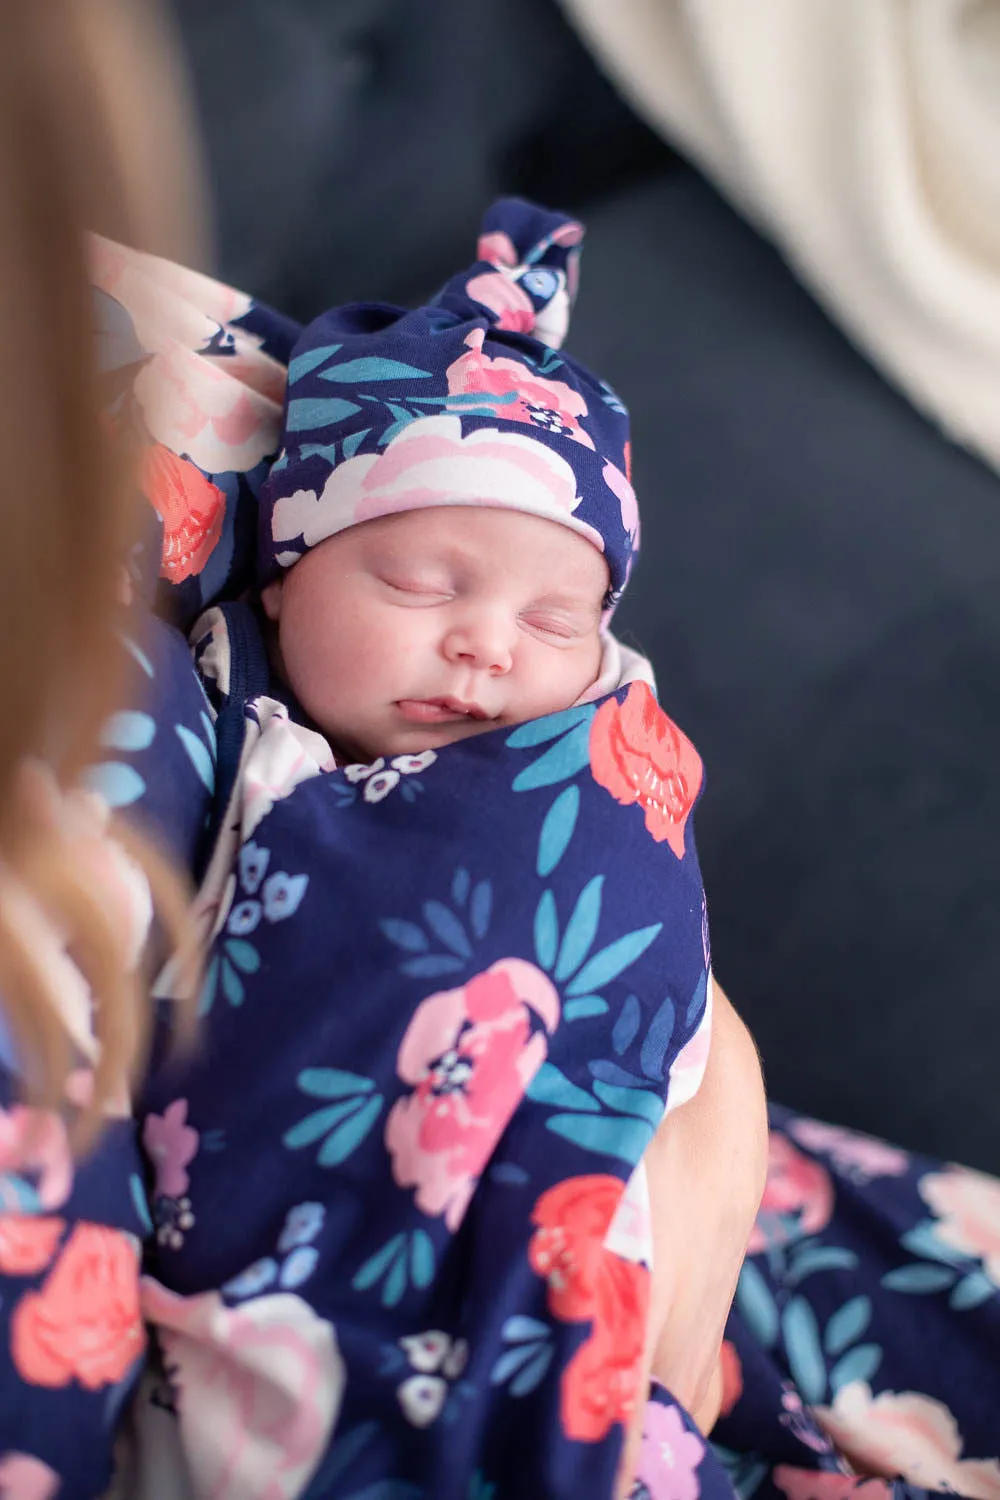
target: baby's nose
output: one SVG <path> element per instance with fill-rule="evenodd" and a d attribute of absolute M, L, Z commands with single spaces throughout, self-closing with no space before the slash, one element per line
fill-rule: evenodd
<path fill-rule="evenodd" d="M 512 663 L 512 633 L 508 624 L 493 612 L 485 611 L 454 625 L 447 631 L 444 642 L 444 654 L 449 661 L 456 664 L 463 663 L 496 676 L 502 675 L 510 670 Z"/>

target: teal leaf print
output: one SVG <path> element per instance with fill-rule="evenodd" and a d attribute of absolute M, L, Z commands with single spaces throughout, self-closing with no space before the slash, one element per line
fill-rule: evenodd
<path fill-rule="evenodd" d="M 372 356 L 345 361 L 321 372 L 320 378 L 328 381 L 368 383 L 402 379 L 429 379 L 431 372 L 397 360 L 382 357 Z"/>
<path fill-rule="evenodd" d="M 581 892 L 573 911 L 567 923 L 560 948 L 554 976 L 557 981 L 564 981 L 577 970 L 586 958 L 595 938 L 600 918 L 604 875 L 597 875 L 590 880 Z"/>
<path fill-rule="evenodd" d="M 657 1127 L 663 1118 L 664 1110 L 663 1100 L 656 1094 L 646 1089 L 617 1087 L 597 1080 L 593 1086 L 594 1094 L 607 1106 L 619 1112 L 637 1116 L 648 1121 L 653 1128 Z"/>
<path fill-rule="evenodd" d="M 530 1344 L 519 1344 L 513 1348 L 506 1350 L 497 1360 L 490 1373 L 490 1383 L 494 1385 L 504 1384 L 510 1379 L 511 1375 L 533 1358 L 536 1351 L 534 1346 Z"/>
<path fill-rule="evenodd" d="M 229 962 L 227 958 L 223 956 L 220 970 L 222 991 L 229 1004 L 235 1007 L 241 1005 L 245 997 L 245 990 L 242 982 L 236 970 Z"/>
<path fill-rule="evenodd" d="M 149 714 L 137 711 L 122 711 L 111 715 L 102 727 L 100 738 L 101 744 L 107 747 L 124 751 L 138 751 L 148 748 L 155 736 L 156 728 L 155 722 Z"/>
<path fill-rule="evenodd" d="M 342 446 L 345 459 L 353 457 L 356 453 L 362 442 L 372 429 L 367 427 L 362 429 L 354 431 L 344 438 Z"/>
<path fill-rule="evenodd" d="M 737 1287 L 735 1302 L 750 1330 L 766 1350 L 775 1346 L 779 1332 L 779 1313 L 773 1296 L 762 1274 L 752 1261 L 746 1260 L 741 1270 Z"/>
<path fill-rule="evenodd" d="M 599 1113 L 600 1105 L 586 1092 L 574 1084 L 554 1065 L 546 1061 L 541 1066 L 526 1090 L 527 1096 L 536 1102 L 562 1109 L 571 1109 Z"/>
<path fill-rule="evenodd" d="M 554 895 L 548 888 L 542 894 L 537 905 L 534 923 L 534 937 L 536 956 L 541 967 L 547 971 L 551 971 L 558 949 L 558 918 Z"/>
<path fill-rule="evenodd" d="M 420 1288 L 427 1288 L 433 1280 L 435 1269 L 435 1255 L 432 1241 L 426 1231 L 418 1229 L 413 1232 L 410 1248 L 410 1273 L 413 1284 Z"/>
<path fill-rule="evenodd" d="M 286 429 L 290 432 L 306 431 L 330 425 L 358 412 L 362 409 L 354 402 L 340 398 L 302 398 L 289 401 L 286 419 Z"/>
<path fill-rule="evenodd" d="M 605 1014 L 609 1009 L 608 1002 L 600 996 L 590 995 L 567 1000 L 563 1007 L 563 1016 L 568 1021 L 573 1021 L 590 1018 Z"/>
<path fill-rule="evenodd" d="M 398 1305 L 406 1291 L 407 1283 L 407 1269 L 405 1255 L 401 1254 L 395 1261 L 385 1279 L 381 1296 L 383 1304 L 387 1307 L 393 1307 Z"/>
<path fill-rule="evenodd" d="M 122 633 L 118 633 L 118 638 L 122 645 L 138 664 L 147 677 L 153 678 L 155 674 L 153 666 L 149 658 L 132 638 Z"/>
<path fill-rule="evenodd" d="M 342 343 L 335 343 L 308 350 L 292 359 L 288 366 L 288 384 L 293 384 L 306 374 L 310 372 L 330 358 L 342 347 Z"/>
<path fill-rule="evenodd" d="M 352 1285 L 355 1290 L 364 1291 L 370 1289 L 380 1281 L 392 1265 L 402 1256 L 405 1264 L 407 1235 L 401 1232 L 396 1235 L 362 1265 L 352 1279 Z"/>
<path fill-rule="evenodd" d="M 902 1293 L 923 1295 L 935 1293 L 953 1285 L 956 1279 L 957 1273 L 947 1267 L 925 1263 L 917 1263 L 898 1268 L 885 1274 L 881 1279 L 881 1284 L 884 1288 Z"/>
<path fill-rule="evenodd" d="M 315 1097 L 324 1098 L 339 1098 L 358 1093 L 370 1093 L 375 1087 L 371 1079 L 343 1070 L 328 1068 L 305 1069 L 298 1075 L 297 1083 L 300 1090 Z"/>
<path fill-rule="evenodd" d="M 471 884 L 469 873 L 464 867 L 457 867 L 452 878 L 451 894 L 454 904 L 460 908 L 464 907 L 469 895 Z"/>
<path fill-rule="evenodd" d="M 141 1180 L 138 1174 L 134 1172 L 130 1174 L 129 1183 L 130 1196 L 137 1215 L 144 1230 L 148 1233 L 152 1233 L 154 1226 L 149 1212 L 147 1196 Z"/>
<path fill-rule="evenodd" d="M 259 970 L 261 962 L 259 954 L 254 946 L 246 940 L 239 938 L 225 940 L 224 952 L 234 965 L 244 973 L 249 974 L 255 973 Z"/>
<path fill-rule="evenodd" d="M 342 1121 L 356 1113 L 363 1101 L 363 1096 L 357 1095 L 312 1113 L 286 1132 L 282 1139 L 286 1148 L 294 1150 L 313 1144 L 324 1136 Z"/>
<path fill-rule="evenodd" d="M 429 900 L 424 903 L 423 914 L 429 928 L 444 946 L 460 957 L 467 959 L 472 958 L 472 950 L 462 924 L 452 911 L 441 902 L 434 900 Z"/>
<path fill-rule="evenodd" d="M 642 1046 L 640 1057 L 640 1065 L 646 1076 L 652 1079 L 660 1079 L 664 1077 L 666 1054 L 674 1034 L 676 1015 L 674 1003 L 668 995 L 661 1003 L 651 1022 Z"/>
<path fill-rule="evenodd" d="M 856 1346 L 834 1365 L 830 1373 L 830 1386 L 834 1395 L 844 1386 L 856 1381 L 870 1382 L 882 1363 L 882 1350 L 878 1345 L 870 1343 Z"/>
<path fill-rule="evenodd" d="M 923 1256 L 946 1264 L 960 1266 L 968 1263 L 968 1258 L 945 1244 L 938 1238 L 934 1222 L 930 1220 L 925 1220 L 918 1223 L 901 1237 L 901 1246 L 915 1256 Z"/>
<path fill-rule="evenodd" d="M 380 920 L 378 925 L 384 936 L 392 943 L 405 951 L 417 953 L 427 951 L 429 944 L 427 937 L 421 928 L 413 922 L 394 919 Z"/>
<path fill-rule="evenodd" d="M 547 878 L 558 865 L 566 850 L 574 832 L 580 807 L 580 790 L 575 784 L 567 787 L 556 797 L 544 819 L 540 833 L 536 869 L 541 878 Z"/>
<path fill-rule="evenodd" d="M 326 1167 L 340 1165 L 361 1145 L 380 1113 L 384 1102 L 382 1094 L 378 1094 L 369 1099 L 353 1117 L 347 1119 L 330 1134 L 317 1155 L 318 1166 Z"/>
<path fill-rule="evenodd" d="M 508 738 L 506 743 L 509 748 L 516 749 L 534 748 L 541 744 L 550 742 L 582 722 L 589 723 L 595 711 L 589 704 L 526 722 L 516 729 Z"/>
<path fill-rule="evenodd" d="M 790 1286 L 796 1286 L 808 1276 L 822 1270 L 853 1269 L 857 1264 L 857 1256 L 846 1248 L 830 1246 L 799 1250 L 786 1276 L 786 1283 Z"/>
<path fill-rule="evenodd" d="M 987 1275 L 977 1271 L 964 1276 L 955 1286 L 949 1297 L 949 1306 L 956 1310 L 966 1310 L 978 1306 L 996 1294 L 997 1288 Z"/>
<path fill-rule="evenodd" d="M 633 1166 L 637 1163 L 652 1137 L 653 1129 L 647 1122 L 633 1116 L 612 1118 L 606 1116 L 559 1114 L 549 1118 L 546 1123 L 553 1132 L 588 1150 L 618 1158 Z"/>
<path fill-rule="evenodd" d="M 402 972 L 412 977 L 427 978 L 435 978 L 457 972 L 464 967 L 463 961 L 455 956 L 438 954 L 427 954 L 403 962 L 400 966 Z"/>
<path fill-rule="evenodd" d="M 197 1012 L 199 1018 L 203 1017 L 209 1013 L 214 1003 L 218 982 L 220 962 L 219 956 L 215 954 L 210 961 L 207 968 L 198 1003 Z"/>
<path fill-rule="evenodd" d="M 641 1023 L 641 1009 L 638 999 L 634 994 L 630 994 L 625 1000 L 612 1032 L 612 1045 L 617 1055 L 621 1056 L 625 1053 L 635 1038 Z"/>
<path fill-rule="evenodd" d="M 810 1404 L 820 1403 L 826 1391 L 827 1379 L 826 1366 L 820 1345 L 818 1328 L 814 1312 L 804 1297 L 796 1296 L 789 1301 L 781 1314 L 781 1326 L 791 1374 L 806 1402 Z"/>
<path fill-rule="evenodd" d="M 686 1018 L 686 1023 L 688 1027 L 692 1026 L 703 1010 L 707 995 L 708 972 L 707 968 L 702 974 L 688 1007 Z"/>
<path fill-rule="evenodd" d="M 855 1343 L 867 1330 L 871 1317 L 872 1305 L 869 1297 L 862 1295 L 853 1298 L 841 1307 L 828 1321 L 824 1336 L 824 1347 L 828 1355 L 835 1356 L 842 1354 L 848 1346 Z"/>
<path fill-rule="evenodd" d="M 628 933 L 601 950 L 584 965 L 567 987 L 567 994 L 571 996 L 598 991 L 618 976 L 642 955 L 662 930 L 662 923 L 658 923 Z"/>
<path fill-rule="evenodd" d="M 517 775 L 512 785 L 514 792 L 530 790 L 552 785 L 575 776 L 589 764 L 589 742 L 590 722 L 589 718 L 567 733 L 530 765 Z"/>
<path fill-rule="evenodd" d="M 214 792 L 215 780 L 215 767 L 211 754 L 200 738 L 184 725 L 175 723 L 174 729 L 194 767 L 196 773 L 209 793 Z"/>
<path fill-rule="evenodd" d="M 645 1080 L 634 1075 L 610 1061 L 602 1059 L 589 1061 L 588 1067 L 593 1077 L 605 1083 L 614 1085 L 624 1088 L 643 1088 Z"/>
<path fill-rule="evenodd" d="M 99 794 L 107 805 L 113 809 L 131 805 L 142 797 L 146 788 L 145 780 L 131 767 L 122 762 L 110 761 L 86 768 L 82 778 L 89 789 Z"/>
<path fill-rule="evenodd" d="M 548 1337 L 549 1331 L 548 1325 L 525 1315 L 513 1315 L 506 1320 L 502 1329 L 502 1336 L 505 1341 L 512 1342 L 522 1342 L 528 1340 L 538 1340 Z"/>
<path fill-rule="evenodd" d="M 478 882 L 473 891 L 470 906 L 470 920 L 473 932 L 477 939 L 482 940 L 488 932 L 492 913 L 492 884 L 488 879 Z"/>

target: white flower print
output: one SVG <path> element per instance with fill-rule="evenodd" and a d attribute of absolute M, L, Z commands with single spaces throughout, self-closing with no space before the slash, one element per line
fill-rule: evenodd
<path fill-rule="evenodd" d="M 393 770 L 383 770 L 372 777 L 366 782 L 363 795 L 365 800 L 370 803 L 375 803 L 384 799 L 400 780 L 400 772 Z"/>

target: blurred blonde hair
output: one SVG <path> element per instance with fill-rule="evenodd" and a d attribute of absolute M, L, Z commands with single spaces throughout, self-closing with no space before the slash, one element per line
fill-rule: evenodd
<path fill-rule="evenodd" d="M 118 0 L 0 0 L 0 450 L 0 513 L 5 561 L 0 599 L 0 862 L 41 905 L 65 939 L 94 997 L 94 1029 L 102 1048 L 92 1099 L 77 1140 L 92 1130 L 103 1106 L 140 1063 L 146 1031 L 146 997 L 116 934 L 116 917 L 91 892 L 56 824 L 25 791 L 24 758 L 38 757 L 67 789 L 99 754 L 100 728 L 123 690 L 124 654 L 114 638 L 118 581 L 139 524 L 133 455 L 113 452 L 100 418 L 84 233 L 91 228 L 130 245 L 198 263 L 201 258 L 202 191 L 187 123 L 182 75 L 163 18 L 154 6 Z M 31 1101 L 57 1107 L 74 1059 L 51 980 L 11 912 L 0 909 L 0 1004 L 17 1040 Z M 149 879 L 160 923 L 185 954 L 190 989 L 193 978 L 185 883 L 146 838 L 120 828 L 122 841 Z"/>

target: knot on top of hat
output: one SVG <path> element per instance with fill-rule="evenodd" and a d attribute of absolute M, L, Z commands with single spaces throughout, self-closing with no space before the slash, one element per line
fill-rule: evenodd
<path fill-rule="evenodd" d="M 530 335 L 557 350 L 565 338 L 578 282 L 578 261 L 585 230 L 580 222 L 517 198 L 503 198 L 494 203 L 484 217 L 477 248 L 478 262 L 463 274 L 451 279 L 435 301 L 457 312 L 459 303 L 470 302 L 490 312 L 494 326 L 505 331 Z"/>

